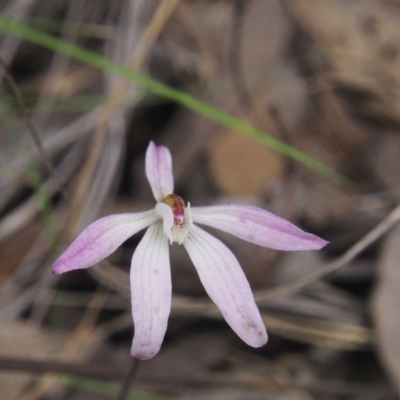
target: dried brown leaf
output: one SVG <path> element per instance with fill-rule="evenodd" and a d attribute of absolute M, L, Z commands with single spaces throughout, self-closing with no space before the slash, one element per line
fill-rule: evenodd
<path fill-rule="evenodd" d="M 226 134 L 218 136 L 211 144 L 209 148 L 209 154 L 211 165 L 211 171 L 218 186 L 226 193 L 230 195 L 259 195 L 268 191 L 271 187 L 280 177 L 283 171 L 284 162 L 281 156 L 251 139 L 235 132 L 227 132 Z"/>

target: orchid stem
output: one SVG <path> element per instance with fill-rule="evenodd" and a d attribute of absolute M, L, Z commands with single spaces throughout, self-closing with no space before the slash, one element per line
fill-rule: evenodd
<path fill-rule="evenodd" d="M 135 378 L 136 378 L 140 363 L 140 360 L 136 359 L 137 358 L 132 358 L 131 367 L 129 372 L 127 376 L 122 384 L 120 392 L 116 398 L 116 400 L 126 400 L 131 388 L 131 385 Z"/>

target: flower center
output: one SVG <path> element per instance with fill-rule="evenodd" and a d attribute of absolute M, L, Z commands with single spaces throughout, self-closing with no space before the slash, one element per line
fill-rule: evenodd
<path fill-rule="evenodd" d="M 164 231 L 170 241 L 171 244 L 175 242 L 182 244 L 187 235 L 188 232 L 193 226 L 191 218 L 190 203 L 185 208 L 184 200 L 179 196 L 175 194 L 170 194 L 163 199 L 156 206 L 156 213 L 163 219 Z"/>

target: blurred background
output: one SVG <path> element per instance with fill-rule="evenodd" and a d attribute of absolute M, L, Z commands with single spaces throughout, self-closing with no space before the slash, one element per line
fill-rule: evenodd
<path fill-rule="evenodd" d="M 400 1 L 390 0 L 0 0 L 0 164 L 0 398 L 5 400 L 82 399 L 116 399 L 124 381 L 132 385 L 128 399 L 339 400 L 397 400 L 400 389 L 400 227 L 384 227 L 373 242 L 366 244 L 364 237 L 398 205 L 400 196 Z M 233 250 L 248 277 L 270 335 L 269 344 L 259 349 L 249 348 L 236 337 L 205 294 L 191 262 L 179 245 L 170 247 L 174 297 L 167 334 L 159 355 L 142 363 L 130 381 L 126 381 L 132 362 L 129 351 L 133 334 L 128 277 L 131 256 L 143 233 L 134 236 L 109 258 L 93 268 L 54 277 L 50 272 L 53 261 L 86 225 L 102 215 L 151 209 L 155 205 L 144 172 L 144 154 L 150 139 L 171 149 L 177 193 L 194 206 L 227 203 L 249 204 L 264 208 L 331 242 L 320 252 L 284 253 L 251 245 L 226 234 L 214 232 Z M 242 133 L 240 125 L 230 129 L 168 98 L 158 96 L 139 79 L 135 83 L 59 51 L 6 32 L 4 18 L 42 32 L 143 73 L 261 130 L 329 166 L 352 183 L 346 185 L 271 149 Z M 358 253 L 339 265 L 335 273 L 316 275 L 358 243 Z M 296 289 L 293 285 L 309 277 L 308 285 Z"/>

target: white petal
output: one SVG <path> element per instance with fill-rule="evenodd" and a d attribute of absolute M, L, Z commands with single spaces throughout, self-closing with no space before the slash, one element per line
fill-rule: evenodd
<path fill-rule="evenodd" d="M 153 209 L 145 212 L 130 214 L 118 214 L 107 216 L 96 221 L 87 227 L 75 240 L 55 262 L 52 268 L 53 273 L 58 274 L 77 269 L 82 269 L 90 267 L 105 258 L 117 249 L 127 239 L 156 221 L 157 216 Z"/>
<path fill-rule="evenodd" d="M 166 330 L 171 307 L 171 302 L 172 292 L 168 242 L 167 238 L 163 233 L 161 221 L 150 226 L 133 255 L 130 276 L 132 311 L 135 329 L 131 352 L 132 356 L 141 359 L 147 359 L 151 358 L 158 353 L 165 335 Z"/>
<path fill-rule="evenodd" d="M 312 234 L 305 232 L 288 221 L 262 209 L 248 206 L 238 205 L 218 205 L 220 206 L 200 207 L 192 207 L 192 214 L 193 222 L 206 225 L 229 233 L 242 239 L 258 245 L 279 250 L 316 250 L 325 246 L 328 242 Z"/>
<path fill-rule="evenodd" d="M 190 233 L 187 239 L 183 243 L 198 272 L 200 278 L 208 294 L 218 307 L 229 325 L 244 342 L 253 347 L 259 347 L 265 344 L 268 338 L 265 327 L 258 309 L 255 303 L 252 291 L 248 282 L 236 258 L 228 248 L 219 240 L 203 230 L 196 226 Z"/>
<path fill-rule="evenodd" d="M 168 149 L 163 146 L 157 146 L 151 141 L 146 152 L 145 169 L 147 178 L 151 187 L 155 200 L 160 201 L 168 195 L 173 193 L 174 186 L 174 182 L 172 170 L 172 158 Z"/>

